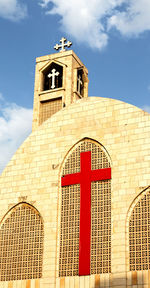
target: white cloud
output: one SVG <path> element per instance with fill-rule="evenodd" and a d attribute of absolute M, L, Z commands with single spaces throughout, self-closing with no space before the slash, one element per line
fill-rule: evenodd
<path fill-rule="evenodd" d="M 0 17 L 14 21 L 17 21 L 26 17 L 27 15 L 27 9 L 26 5 L 22 4 L 20 0 L 0 0 Z"/>
<path fill-rule="evenodd" d="M 90 1 L 84 0 L 39 0 L 41 5 L 45 10 L 47 14 L 57 14 L 61 16 L 61 23 L 60 23 L 62 30 L 73 36 L 77 40 L 81 42 L 86 42 L 91 47 L 95 47 L 99 49 L 103 48 L 107 45 L 109 37 L 110 31 L 113 28 L 117 29 L 122 35 L 128 36 L 136 36 L 145 31 L 150 29 L 150 0 L 94 0 Z M 52 6 L 51 10 L 49 4 L 53 4 L 53 8 Z"/>
<path fill-rule="evenodd" d="M 141 33 L 147 30 L 150 30 L 150 1 L 148 0 L 132 0 L 128 1 L 123 1 L 128 3 L 125 10 L 121 12 L 117 11 L 115 11 L 114 15 L 111 16 L 108 22 L 109 24 L 109 28 L 114 27 L 118 30 L 124 35 L 129 36 L 137 36 Z"/>
<path fill-rule="evenodd" d="M 4 168 L 15 152 L 21 144 L 30 133 L 31 132 L 32 120 L 32 111 L 33 110 L 18 106 L 12 103 L 10 104 L 1 105 L 1 109 L 0 110 L 1 114 L 0 119 L 0 174 Z"/>

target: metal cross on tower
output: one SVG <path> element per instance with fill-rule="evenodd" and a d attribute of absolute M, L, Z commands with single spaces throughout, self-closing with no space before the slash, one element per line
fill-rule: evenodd
<path fill-rule="evenodd" d="M 56 72 L 56 69 L 52 69 L 51 73 L 48 74 L 48 78 L 51 78 L 52 76 L 52 83 L 51 88 L 54 89 L 55 87 L 55 80 L 57 75 L 58 77 L 59 73 L 60 72 Z"/>
<path fill-rule="evenodd" d="M 54 49 L 59 50 L 61 48 L 60 52 L 66 51 L 65 47 L 69 47 L 68 48 L 72 45 L 72 42 L 68 41 L 67 43 L 64 43 L 68 40 L 66 38 L 62 37 L 61 41 L 60 39 L 61 44 L 56 44 L 54 47 Z"/>
<path fill-rule="evenodd" d="M 78 93 L 81 94 L 81 88 L 83 84 L 82 78 L 80 74 L 77 80 L 78 84 Z"/>

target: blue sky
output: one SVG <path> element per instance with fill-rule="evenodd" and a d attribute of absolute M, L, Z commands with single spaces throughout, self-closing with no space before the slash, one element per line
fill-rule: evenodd
<path fill-rule="evenodd" d="M 1 37 L 0 46 L 0 149 L 1 153 L 0 158 L 0 170 L 2 170 L 15 151 L 18 147 L 31 131 L 35 64 L 35 58 L 39 56 L 55 53 L 53 46 L 64 36 L 73 42 L 72 48 L 89 70 L 89 96 L 97 96 L 114 98 L 120 100 L 133 104 L 150 112 L 150 4 L 150 0 L 91 0 L 93 1 L 82 0 L 0 0 L 0 33 Z"/>

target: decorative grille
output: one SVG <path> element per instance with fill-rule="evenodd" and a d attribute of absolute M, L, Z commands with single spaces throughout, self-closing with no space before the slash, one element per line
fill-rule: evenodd
<path fill-rule="evenodd" d="M 78 275 L 78 269 L 79 247 L 79 229 L 80 207 L 80 185 L 76 184 L 78 185 L 72 185 L 68 187 L 63 187 L 62 192 L 62 201 L 61 222 L 61 229 L 60 250 L 60 276 L 73 276 Z"/>
<path fill-rule="evenodd" d="M 111 272 L 111 185 L 111 181 L 109 180 L 92 182 L 91 189 L 91 274 L 107 273 Z M 80 215 L 80 185 L 72 185 L 68 186 L 62 187 L 61 220 L 60 250 L 59 271 L 59 276 L 73 276 L 78 275 L 79 267 L 79 237 Z M 91 151 L 91 165 L 93 170 L 96 169 L 107 168 L 111 166 L 106 155 L 99 144 L 87 139 L 80 143 L 78 147 L 73 150 L 66 161 L 64 165 L 62 176 L 75 173 L 80 172 L 80 153 L 82 152 Z"/>
<path fill-rule="evenodd" d="M 145 195 L 141 198 L 141 199 L 136 205 L 131 215 L 129 223 L 129 243 L 130 269 L 131 271 L 140 270 L 149 270 L 150 268 L 150 191 Z"/>
<path fill-rule="evenodd" d="M 106 181 L 102 181 L 92 182 L 91 197 L 91 202 L 92 223 L 91 239 L 92 237 L 91 250 L 91 274 L 98 274 L 107 273 L 111 272 L 111 192 L 111 182 L 112 181 L 108 180 Z"/>
<path fill-rule="evenodd" d="M 58 98 L 55 100 L 45 101 L 41 102 L 40 120 L 40 124 L 41 124 L 49 118 L 54 114 L 60 110 L 62 109 L 62 98 Z"/>
<path fill-rule="evenodd" d="M 0 231 L 0 280 L 4 281 L 41 278 L 42 276 L 42 267 L 43 245 L 43 225 L 41 217 L 36 209 L 29 205 L 25 203 L 21 203 L 16 206 L 8 213 L 4 222 L 1 226 Z"/>

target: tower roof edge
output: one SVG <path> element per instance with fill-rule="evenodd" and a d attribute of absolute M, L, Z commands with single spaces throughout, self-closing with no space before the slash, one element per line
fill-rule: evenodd
<path fill-rule="evenodd" d="M 59 53 L 54 53 L 47 55 L 41 56 L 36 58 L 36 63 L 42 62 L 55 59 L 61 59 L 62 57 L 69 56 L 73 56 L 75 59 L 80 65 L 80 66 L 84 66 L 85 68 L 85 65 L 83 63 L 73 50 L 66 50 L 68 51 L 57 52 Z M 86 67 L 87 72 L 88 74 L 88 71 Z"/>

